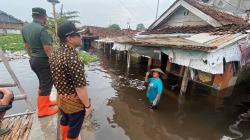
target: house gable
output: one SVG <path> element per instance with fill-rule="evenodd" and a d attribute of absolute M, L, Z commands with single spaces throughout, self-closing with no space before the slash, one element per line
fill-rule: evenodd
<path fill-rule="evenodd" d="M 183 25 L 178 26 L 181 27 L 187 27 L 184 25 L 190 26 L 188 27 L 200 26 L 198 25 L 204 26 L 221 27 L 227 25 L 246 25 L 247 23 L 243 18 L 233 15 L 224 11 L 220 10 L 205 3 L 200 0 L 176 0 L 172 6 L 165 12 L 150 26 L 148 30 L 156 30 L 161 29 L 162 25 L 166 25 L 162 27 L 166 27 L 167 24 L 172 25 L 177 22 L 175 18 L 183 20 L 187 20 L 187 18 L 193 22 L 195 22 L 195 24 L 191 24 L 191 23 L 188 24 L 186 23 Z M 187 9 L 191 15 L 188 17 L 183 18 L 185 19 L 181 19 L 181 15 L 185 13 L 183 10 Z M 179 8 L 181 7 L 185 8 L 183 9 Z M 170 27 L 172 26 L 167 26 Z"/>
<path fill-rule="evenodd" d="M 152 24 L 149 28 L 150 29 L 157 29 L 161 26 L 163 22 L 169 20 L 170 16 L 174 14 L 178 14 L 177 11 L 179 12 L 178 8 L 182 7 L 186 9 L 192 13 L 194 13 L 194 15 L 198 17 L 214 27 L 218 27 L 222 25 L 216 20 L 210 16 L 193 6 L 184 0 L 177 0 L 165 13 Z"/>
<path fill-rule="evenodd" d="M 179 6 L 174 13 L 162 22 L 160 26 L 157 27 L 159 28 L 170 27 L 187 26 L 202 26 L 209 25 L 209 23 L 208 23 L 199 17 L 197 16 L 189 10 L 183 7 L 184 6 Z"/>
<path fill-rule="evenodd" d="M 0 10 L 0 23 L 7 23 L 20 24 L 20 23 L 23 24 L 23 22 L 21 20 L 17 19 L 14 17 L 10 15 L 9 15 L 6 13 Z"/>

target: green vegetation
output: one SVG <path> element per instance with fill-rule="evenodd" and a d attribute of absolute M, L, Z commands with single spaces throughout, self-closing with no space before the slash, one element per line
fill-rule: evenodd
<path fill-rule="evenodd" d="M 117 24 L 113 24 L 109 26 L 109 28 L 117 30 L 121 30 L 120 26 Z"/>
<path fill-rule="evenodd" d="M 22 50 L 24 50 L 24 47 L 22 37 L 20 34 L 9 34 L 7 35 L 0 35 L 0 48 L 4 51 L 9 51 L 14 52 Z"/>
<path fill-rule="evenodd" d="M 145 25 L 141 23 L 137 25 L 136 30 L 138 31 L 142 31 L 146 30 L 145 26 L 143 26 Z"/>
<path fill-rule="evenodd" d="M 90 64 L 88 63 L 93 62 L 97 60 L 97 56 L 96 55 L 92 55 L 87 52 L 83 51 L 79 51 L 78 54 L 79 57 L 81 61 L 85 64 Z"/>
<path fill-rule="evenodd" d="M 56 21 L 58 25 L 59 25 L 65 22 L 66 21 L 71 21 L 71 22 L 80 24 L 80 21 L 76 20 L 79 16 L 79 12 L 77 11 L 70 11 L 66 12 L 56 13 Z M 47 24 L 49 32 L 53 37 L 54 39 L 55 37 L 54 38 L 55 32 L 55 26 L 54 17 L 50 17 L 48 18 L 48 22 Z"/>

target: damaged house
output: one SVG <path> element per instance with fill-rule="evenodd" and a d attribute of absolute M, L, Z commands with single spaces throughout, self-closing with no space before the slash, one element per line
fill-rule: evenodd
<path fill-rule="evenodd" d="M 220 90 L 228 89 L 228 87 L 233 87 L 236 83 L 240 68 L 250 61 L 249 56 L 250 52 L 249 41 L 249 35 L 248 30 L 250 26 L 246 20 L 231 13 L 226 12 L 200 0 L 178 0 L 168 9 L 144 32 L 137 36 L 134 40 L 130 41 L 119 42 L 119 44 L 128 45 L 132 46 L 129 51 L 138 53 L 149 58 L 149 65 L 152 67 L 160 67 L 166 72 L 182 78 L 181 87 L 181 93 L 185 93 L 188 85 L 188 81 L 190 81 L 207 86 L 213 89 Z"/>

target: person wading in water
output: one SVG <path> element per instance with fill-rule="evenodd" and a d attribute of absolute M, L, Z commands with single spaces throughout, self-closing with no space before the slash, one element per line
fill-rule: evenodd
<path fill-rule="evenodd" d="M 164 72 L 161 69 L 157 68 L 158 69 L 153 69 L 146 73 L 145 80 L 146 83 L 148 83 L 148 87 L 146 95 L 148 100 L 149 100 L 150 104 L 150 108 L 153 110 L 157 110 L 161 95 L 163 91 L 163 84 L 161 78 L 160 80 L 160 75 L 163 74 L 164 76 Z M 153 74 L 152 78 L 149 78 L 150 74 L 150 72 L 152 72 Z"/>
<path fill-rule="evenodd" d="M 88 95 L 84 70 L 84 65 L 79 59 L 75 48 L 82 46 L 81 36 L 78 31 L 78 30 L 72 22 L 65 22 L 59 26 L 58 31 L 58 36 L 61 42 L 61 47 L 53 52 L 51 56 L 50 63 L 51 68 L 52 72 L 52 76 L 54 84 L 58 92 L 58 106 L 62 114 L 61 121 L 60 119 L 62 139 L 65 140 L 78 140 L 80 132 L 85 116 L 89 116 L 93 109 L 90 102 Z"/>

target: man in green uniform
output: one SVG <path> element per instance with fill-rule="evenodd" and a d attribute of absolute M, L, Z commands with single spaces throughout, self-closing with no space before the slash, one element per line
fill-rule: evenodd
<path fill-rule="evenodd" d="M 32 11 L 33 22 L 25 26 L 22 30 L 22 34 L 25 46 L 25 48 L 27 52 L 30 57 L 30 64 L 31 68 L 35 73 L 37 76 L 39 80 L 39 85 L 37 102 L 38 112 L 38 117 L 40 117 L 52 115 L 58 112 L 58 109 L 54 108 L 49 108 L 50 106 L 58 104 L 55 101 L 53 102 L 49 100 L 49 99 L 53 84 L 52 85 L 52 80 L 49 62 L 49 58 L 53 50 L 52 43 L 52 38 L 48 33 L 46 26 L 47 18 L 46 10 L 42 8 L 33 8 Z"/>

